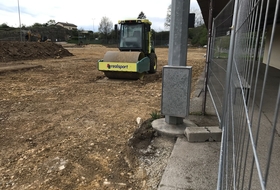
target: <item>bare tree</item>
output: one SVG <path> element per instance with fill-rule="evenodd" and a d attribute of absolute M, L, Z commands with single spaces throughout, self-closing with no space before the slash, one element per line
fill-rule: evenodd
<path fill-rule="evenodd" d="M 146 15 L 141 11 L 137 18 L 138 19 L 146 19 Z"/>
<path fill-rule="evenodd" d="M 104 36 L 105 39 L 108 40 L 108 37 L 111 32 L 113 28 L 113 24 L 111 20 L 107 17 L 105 16 L 106 17 L 102 17 L 101 22 L 100 22 L 98 30 L 101 35 Z"/>
<path fill-rule="evenodd" d="M 190 13 L 195 13 L 195 27 L 196 27 L 200 26 L 204 24 L 204 21 L 200 10 L 195 8 L 191 8 Z M 170 29 L 171 15 L 171 4 L 170 4 L 167 9 L 167 13 L 165 21 L 164 26 L 166 29 Z"/>
<path fill-rule="evenodd" d="M 55 20 L 52 20 L 52 19 L 47 22 L 48 25 L 52 25 L 56 24 Z"/>
<path fill-rule="evenodd" d="M 170 29 L 171 15 L 171 4 L 170 4 L 167 9 L 167 13 L 165 21 L 164 26 L 166 29 Z"/>

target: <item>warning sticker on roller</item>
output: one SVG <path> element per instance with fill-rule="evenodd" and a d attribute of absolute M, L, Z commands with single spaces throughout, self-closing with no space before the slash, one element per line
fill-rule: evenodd
<path fill-rule="evenodd" d="M 128 69 L 128 65 L 122 65 L 116 64 L 118 65 L 113 65 L 107 64 L 107 68 L 109 69 L 113 68 L 111 69 Z"/>
<path fill-rule="evenodd" d="M 99 67 L 98 69 L 102 71 L 122 71 L 135 72 L 137 71 L 136 64 L 137 63 L 122 63 L 106 62 L 99 62 Z"/>

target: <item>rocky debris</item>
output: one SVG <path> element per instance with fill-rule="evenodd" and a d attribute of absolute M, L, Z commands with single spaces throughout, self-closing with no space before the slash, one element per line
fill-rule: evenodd
<path fill-rule="evenodd" d="M 141 118 L 139 117 L 136 118 L 136 123 L 140 126 L 142 123 L 143 122 Z"/>
<path fill-rule="evenodd" d="M 159 183 L 165 167 L 166 167 L 168 159 L 172 151 L 176 138 L 168 136 L 163 136 L 155 131 L 152 127 L 151 123 L 153 120 L 151 117 L 150 119 L 143 121 L 133 134 L 133 136 L 129 139 L 128 144 L 130 148 L 129 153 L 135 155 L 137 159 L 139 165 L 138 169 L 135 174 L 135 178 L 141 179 L 143 183 L 142 185 L 143 189 L 157 189 L 158 183 Z M 127 156 L 128 159 L 132 157 Z M 140 120 L 138 116 L 137 120 Z"/>

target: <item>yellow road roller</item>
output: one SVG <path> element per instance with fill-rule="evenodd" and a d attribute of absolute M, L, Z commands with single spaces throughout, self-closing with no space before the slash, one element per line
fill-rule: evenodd
<path fill-rule="evenodd" d="M 152 35 L 151 28 L 151 22 L 147 19 L 134 19 L 130 20 L 121 20 L 117 22 L 120 24 L 120 34 L 119 51 L 107 51 L 104 56 L 104 58 L 98 61 L 97 66 L 98 70 L 104 72 L 105 76 L 111 79 L 138 79 L 142 77 L 145 73 L 155 73 L 157 69 L 157 57 L 155 53 L 154 45 L 151 39 Z"/>

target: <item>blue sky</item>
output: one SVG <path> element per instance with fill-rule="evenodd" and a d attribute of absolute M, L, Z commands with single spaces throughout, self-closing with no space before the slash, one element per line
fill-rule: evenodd
<path fill-rule="evenodd" d="M 0 24 L 5 23 L 10 26 L 19 27 L 18 1 L 19 2 L 21 23 L 27 26 L 33 25 L 35 23 L 45 23 L 51 19 L 57 22 L 65 22 L 72 23 L 78 26 L 78 29 L 91 30 L 97 31 L 101 18 L 105 16 L 109 18 L 115 25 L 118 20 L 137 17 L 140 12 L 143 11 L 148 19 L 151 20 L 153 29 L 159 31 L 164 30 L 164 24 L 168 6 L 171 4 L 171 0 L 143 0 L 139 1 L 129 0 L 81 0 L 77 1 L 61 0 L 50 0 L 46 1 L 40 0 L 0 0 Z M 196 0 L 191 0 L 191 10 L 199 10 Z"/>

